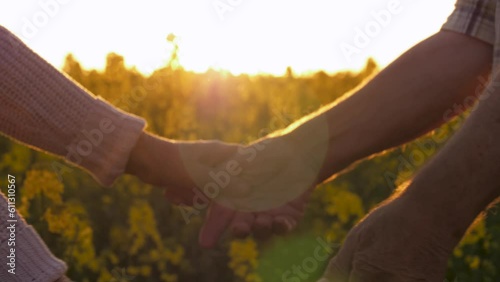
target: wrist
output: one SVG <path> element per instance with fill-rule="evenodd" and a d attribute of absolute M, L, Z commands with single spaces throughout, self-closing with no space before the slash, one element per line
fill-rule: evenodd
<path fill-rule="evenodd" d="M 144 182 L 155 185 L 160 185 L 161 180 L 157 177 L 155 166 L 162 164 L 157 164 L 159 158 L 163 158 L 164 149 L 158 148 L 161 143 L 165 143 L 160 147 L 166 147 L 167 143 L 163 140 L 147 132 L 143 131 L 131 152 L 125 171 L 126 174 L 134 175 Z"/>
<path fill-rule="evenodd" d="M 329 161 L 329 146 L 328 139 L 320 132 L 316 132 L 316 134 L 304 134 L 304 132 L 298 131 L 292 131 L 280 136 L 280 142 L 284 142 L 285 146 L 289 146 L 295 158 L 300 158 L 302 163 L 309 169 L 316 172 L 317 176 L 316 185 L 322 182 L 326 178 L 322 175 L 326 165 Z M 327 175 L 330 176 L 332 172 Z"/>
<path fill-rule="evenodd" d="M 143 182 L 153 185 L 163 187 L 176 187 L 176 188 L 188 186 L 190 187 L 194 185 L 190 177 L 189 172 L 185 171 L 185 166 L 180 153 L 179 148 L 183 143 L 156 136 L 147 132 L 143 132 L 131 153 L 126 168 L 125 173 L 136 176 Z"/>
<path fill-rule="evenodd" d="M 331 136 L 334 132 L 328 129 L 325 123 L 317 123 L 309 129 L 302 128 L 310 125 L 307 123 L 302 126 L 288 132 L 283 137 L 290 142 L 303 157 L 308 162 L 318 169 L 318 184 L 328 179 L 332 176 L 349 166 L 353 161 L 354 154 L 351 153 L 353 146 L 344 142 L 343 136 Z"/>

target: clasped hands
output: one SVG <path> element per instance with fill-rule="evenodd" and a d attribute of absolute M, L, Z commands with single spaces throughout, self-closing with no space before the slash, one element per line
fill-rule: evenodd
<path fill-rule="evenodd" d="M 294 229 L 303 214 L 310 191 L 316 186 L 318 171 L 321 165 L 321 158 L 314 159 L 303 156 L 296 143 L 284 136 L 264 138 L 247 146 L 230 145 L 217 142 L 209 142 L 204 144 L 207 148 L 206 152 L 210 152 L 212 160 L 199 158 L 205 154 L 191 148 L 201 144 L 185 144 L 180 146 L 180 155 L 188 174 L 205 196 L 212 200 L 205 222 L 200 234 L 200 244 L 205 247 L 213 246 L 224 230 L 229 229 L 234 236 L 243 237 L 252 233 L 259 238 L 265 238 L 273 234 L 284 234 Z M 196 209 L 204 206 L 192 201 L 199 198 L 188 197 L 176 202 L 186 205 L 192 205 Z M 166 193 L 174 193 L 175 187 Z M 201 160 L 203 164 L 199 166 Z"/>
<path fill-rule="evenodd" d="M 195 212 L 190 212 L 185 208 L 185 220 L 207 208 L 206 216 L 199 238 L 200 245 L 207 248 L 213 247 L 227 229 L 236 237 L 244 237 L 252 234 L 258 238 L 264 239 L 274 234 L 284 234 L 294 229 L 301 218 L 312 189 L 325 178 L 322 168 L 331 156 L 327 156 L 327 147 L 317 142 L 313 145 L 303 139 L 292 138 L 287 134 L 266 137 L 246 146 L 213 141 L 182 142 L 170 140 L 144 133 L 131 153 L 125 172 L 135 175 L 145 182 L 165 188 L 166 199 L 182 207 L 191 206 Z M 439 281 L 435 280 L 418 280 L 424 277 L 443 277 L 447 258 L 459 238 L 449 237 L 449 232 L 440 225 L 432 224 L 436 213 L 429 210 L 424 215 L 421 211 L 424 204 L 413 196 L 396 198 L 370 213 L 350 232 L 337 256 L 333 258 L 325 273 L 324 281 Z M 413 244 L 406 244 L 411 237 Z"/>
<path fill-rule="evenodd" d="M 187 222 L 191 216 L 199 214 L 202 210 L 207 209 L 207 214 L 199 238 L 200 246 L 212 248 L 225 230 L 229 230 L 234 236 L 243 237 L 253 234 L 260 238 L 266 238 L 273 234 L 284 234 L 294 229 L 303 214 L 307 200 L 311 191 L 318 183 L 317 176 L 324 157 L 324 150 L 313 150 L 316 154 L 305 154 L 302 142 L 293 139 L 288 135 L 268 136 L 246 146 L 215 141 L 198 141 L 194 142 L 174 141 L 144 133 L 140 138 L 130 157 L 127 172 L 136 175 L 143 181 L 166 189 L 166 198 L 173 203 L 179 205 Z M 191 210 L 183 207 L 192 206 Z"/>

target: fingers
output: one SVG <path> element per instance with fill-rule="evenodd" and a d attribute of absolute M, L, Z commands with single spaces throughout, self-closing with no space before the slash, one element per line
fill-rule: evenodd
<path fill-rule="evenodd" d="M 298 224 L 299 220 L 303 217 L 305 205 L 305 201 L 303 197 L 299 197 L 299 198 L 281 207 L 275 209 L 269 212 L 267 212 L 273 216 L 273 222 L 272 233 L 279 235 L 284 235 L 294 230 Z"/>
<path fill-rule="evenodd" d="M 292 231 L 297 225 L 297 221 L 292 217 L 288 215 L 279 215 L 281 216 L 277 216 L 274 218 L 273 227 L 273 233 L 277 235 L 284 235 Z"/>
<path fill-rule="evenodd" d="M 202 247 L 209 248 L 213 247 L 227 228 L 231 231 L 232 235 L 238 238 L 243 238 L 248 236 L 253 233 L 258 239 L 265 239 L 269 237 L 273 234 L 283 235 L 288 233 L 294 229 L 297 225 L 298 219 L 302 216 L 302 212 L 298 211 L 289 205 L 286 205 L 271 212 L 249 213 L 251 212 L 239 212 L 214 202 L 213 202 L 208 212 L 203 226 L 200 232 L 199 242 Z"/>
<path fill-rule="evenodd" d="M 255 237 L 260 240 L 264 240 L 270 238 L 273 233 L 273 224 L 274 220 L 272 216 L 266 213 L 259 213 L 255 215 L 255 221 L 252 230 Z"/>
<path fill-rule="evenodd" d="M 260 239 L 265 239 L 269 237 L 273 234 L 280 235 L 284 235 L 294 230 L 298 224 L 303 215 L 305 206 L 305 199 L 307 198 L 301 196 L 295 200 L 275 209 L 265 212 L 255 213 L 256 219 L 253 228 L 253 232 L 256 237 Z"/>
<path fill-rule="evenodd" d="M 238 238 L 242 238 L 246 237 L 250 235 L 252 231 L 252 227 L 255 221 L 255 217 L 252 213 L 244 212 L 236 212 L 231 224 L 230 228 L 232 235 Z"/>
<path fill-rule="evenodd" d="M 272 236 L 273 234 L 278 235 L 284 235 L 294 230 L 297 225 L 297 221 L 294 217 L 285 214 L 277 215 L 273 215 L 269 213 L 262 212 L 258 213 L 236 212 L 233 221 L 230 226 L 231 232 L 236 238 L 243 238 L 253 234 L 258 239 L 263 240 Z"/>
<path fill-rule="evenodd" d="M 210 207 L 207 214 L 203 225 L 200 231 L 199 239 L 199 243 L 201 247 L 206 248 L 210 248 L 214 247 L 217 242 L 231 222 L 234 216 L 235 212 L 232 210 L 220 205 L 213 203 Z"/>
<path fill-rule="evenodd" d="M 255 214 L 247 212 L 236 212 L 223 206 L 214 203 L 209 211 L 203 227 L 200 233 L 200 245 L 207 248 L 213 247 L 226 228 L 230 230 L 233 236 L 237 238 L 245 238 L 253 233 L 258 239 L 265 239 L 269 237 L 273 234 L 286 234 L 295 228 L 297 221 L 290 216 L 282 215 L 274 217 L 270 214 L 262 213 Z"/>

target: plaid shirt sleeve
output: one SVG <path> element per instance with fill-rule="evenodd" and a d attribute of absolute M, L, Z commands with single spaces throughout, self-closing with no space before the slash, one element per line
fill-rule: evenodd
<path fill-rule="evenodd" d="M 442 30 L 448 30 L 453 31 L 474 37 L 493 45 L 495 44 L 495 24 L 496 4 L 496 0 L 458 0 L 455 5 L 455 9 L 449 17 L 446 23 L 443 25 Z"/>

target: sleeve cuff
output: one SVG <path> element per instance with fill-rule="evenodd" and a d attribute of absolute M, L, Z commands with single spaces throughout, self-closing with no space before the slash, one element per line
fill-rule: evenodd
<path fill-rule="evenodd" d="M 145 127 L 146 123 L 143 119 L 120 110 L 108 103 L 100 99 L 96 99 L 95 107 L 88 114 L 86 119 L 76 138 L 67 146 L 67 150 L 66 160 L 79 166 L 89 171 L 98 182 L 105 186 L 111 186 L 118 177 L 123 174 L 131 151 Z"/>

